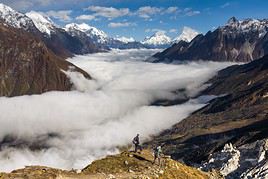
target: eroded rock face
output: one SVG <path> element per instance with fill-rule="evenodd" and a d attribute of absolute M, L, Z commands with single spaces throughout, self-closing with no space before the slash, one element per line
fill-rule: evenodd
<path fill-rule="evenodd" d="M 91 78 L 88 74 L 70 63 L 65 61 L 50 51 L 45 45 L 45 44 L 29 33 L 21 29 L 17 29 L 0 23 L 0 92 L 0 96 L 15 96 L 29 94 L 37 94 L 53 90 L 58 90 L 63 91 L 71 89 L 72 85 L 68 77 L 64 74 L 62 70 L 66 71 L 73 66 L 74 71 L 78 71 L 84 74 L 87 78 Z"/>
<path fill-rule="evenodd" d="M 210 155 L 208 161 L 203 163 L 200 168 L 203 170 L 209 171 L 213 169 L 219 170 L 222 175 L 225 176 L 226 176 L 238 169 L 240 164 L 239 165 L 240 157 L 240 151 L 234 147 L 233 146 L 232 144 L 226 144 L 224 147 L 224 149 L 216 153 Z"/>
<path fill-rule="evenodd" d="M 268 43 L 267 38 L 268 24 L 268 20 L 261 20 L 247 19 L 243 21 L 239 21 L 235 18 L 231 18 L 226 25 L 218 28 L 212 32 L 210 31 L 204 35 L 199 35 L 190 42 L 189 43 L 181 42 L 178 43 L 160 53 L 155 54 L 150 61 L 159 62 L 170 62 L 187 61 L 200 60 L 221 61 L 225 61 L 248 62 L 257 59 L 267 54 L 267 45 Z"/>
<path fill-rule="evenodd" d="M 268 173 L 267 169 L 268 167 L 267 154 L 268 144 L 267 139 L 262 140 L 258 140 L 258 141 L 243 145 L 237 148 L 233 147 L 232 144 L 226 144 L 224 149 L 211 155 L 210 156 L 208 161 L 203 163 L 200 167 L 202 170 L 209 171 L 213 169 L 216 169 L 220 171 L 220 173 L 228 179 L 237 178 L 241 178 L 245 179 L 252 178 L 256 179 L 261 178 L 268 178 Z"/>

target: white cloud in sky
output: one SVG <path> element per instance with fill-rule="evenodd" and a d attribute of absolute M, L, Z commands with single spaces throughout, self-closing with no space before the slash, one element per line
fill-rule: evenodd
<path fill-rule="evenodd" d="M 101 17 L 108 18 L 106 19 L 110 20 L 121 17 L 130 16 L 140 17 L 146 21 L 153 21 L 155 16 L 159 17 L 165 15 L 169 15 L 171 19 L 176 19 L 176 15 L 191 16 L 197 15 L 201 13 L 200 11 L 189 8 L 181 9 L 176 6 L 165 7 L 149 6 L 141 6 L 136 9 L 130 10 L 128 7 L 124 8 L 120 8 L 104 6 L 91 5 L 83 10 L 87 10 L 89 13 L 80 14 L 76 17 L 72 17 L 70 13 L 71 10 L 62 10 L 58 11 L 54 10 L 48 11 L 48 15 L 59 20 L 63 22 L 67 22 L 72 20 L 72 19 L 88 21 L 93 20 L 97 20 Z M 19 1 L 13 0 L 3 0 L 3 3 L 9 5 L 18 10 L 32 10 L 33 7 L 40 8 L 62 4 L 62 6 L 67 5 L 78 3 L 84 0 L 73 0 L 72 2 L 68 1 L 61 0 L 57 1 L 51 0 L 23 0 Z M 221 7 L 226 7 L 230 5 L 227 3 Z"/>
<path fill-rule="evenodd" d="M 58 6 L 56 5 L 63 7 L 66 5 L 74 4 L 75 5 L 78 3 L 85 0 L 71 0 L 73 1 L 67 0 L 31 0 L 1 0 L 1 3 L 3 3 L 10 6 L 15 9 L 20 11 L 24 11 L 37 10 L 37 8 L 39 12 L 40 8 L 42 8 L 50 6 Z"/>
<path fill-rule="evenodd" d="M 145 31 L 146 33 L 151 32 L 161 32 L 166 33 L 166 30 L 155 28 L 152 29 L 148 28 L 149 29 L 145 29 Z"/>
<path fill-rule="evenodd" d="M 184 15 L 187 16 L 194 16 L 200 14 L 201 12 L 197 10 L 193 10 L 192 8 L 185 8 L 184 11 Z"/>
<path fill-rule="evenodd" d="M 176 13 L 178 9 L 178 7 L 172 6 L 174 7 L 170 7 L 165 10 L 165 12 L 170 14 L 171 13 Z"/>
<path fill-rule="evenodd" d="M 52 3 L 54 1 L 52 0 L 18 0 L 20 1 L 14 0 L 3 0 L 2 3 L 4 3 L 8 5 L 9 5 L 17 10 L 26 10 L 31 8 L 35 6 L 46 6 Z"/>
<path fill-rule="evenodd" d="M 135 42 L 135 39 L 132 37 L 128 37 L 116 35 L 116 38 L 115 39 L 126 43 L 131 42 Z"/>
<path fill-rule="evenodd" d="M 225 8 L 231 5 L 229 2 L 227 2 L 219 7 L 224 8 Z"/>
<path fill-rule="evenodd" d="M 93 16 L 98 16 L 105 17 L 109 19 L 113 19 L 114 18 L 125 16 L 130 14 L 130 12 L 129 8 L 119 8 L 119 9 L 112 7 L 93 6 L 90 6 L 87 8 L 86 9 L 92 12 L 94 12 Z"/>
<path fill-rule="evenodd" d="M 135 26 L 135 23 L 125 22 L 110 22 L 108 25 L 108 27 L 114 28 L 123 27 Z"/>
<path fill-rule="evenodd" d="M 77 17 L 74 19 L 79 20 L 86 20 L 90 21 L 91 20 L 96 19 L 96 17 L 92 15 L 81 15 Z"/>
<path fill-rule="evenodd" d="M 137 11 L 132 14 L 134 14 L 140 17 L 146 19 L 144 20 L 152 19 L 153 16 L 158 15 L 163 15 L 168 14 L 173 16 L 171 17 L 175 20 L 177 15 L 190 16 L 192 16 L 200 14 L 201 12 L 197 10 L 193 10 L 192 8 L 186 8 L 183 10 L 182 10 L 175 6 L 167 7 L 169 8 L 158 7 L 146 6 L 142 6 L 144 7 L 140 7 Z"/>
<path fill-rule="evenodd" d="M 26 1 L 22 1 L 24 0 L 16 2 L 11 2 L 11 3 L 7 5 L 13 6 L 12 7 L 17 9 L 15 10 L 22 10 L 29 9 L 29 8 L 34 6 L 34 2 Z"/>
<path fill-rule="evenodd" d="M 146 34 L 147 33 L 152 31 L 150 30 L 152 29 L 149 28 L 145 29 Z"/>
<path fill-rule="evenodd" d="M 57 19 L 63 22 L 68 22 L 72 20 L 71 16 L 70 16 L 72 12 L 72 10 L 62 10 L 58 11 L 49 11 L 45 13 L 50 17 Z"/>
<path fill-rule="evenodd" d="M 163 9 L 163 8 L 154 7 L 148 6 L 142 6 L 144 7 L 140 7 L 136 12 L 137 15 L 142 18 L 147 19 L 148 19 L 153 15 L 160 13 Z"/>
<path fill-rule="evenodd" d="M 117 147 L 129 144 L 136 133 L 141 133 L 141 141 L 170 127 L 187 116 L 193 111 L 205 105 L 195 100 L 189 101 L 183 104 L 168 107 L 150 106 L 152 102 L 158 99 L 173 99 L 180 98 L 184 94 L 174 94 L 173 91 L 184 88 L 186 95 L 191 96 L 203 89 L 203 83 L 214 75 L 216 71 L 225 67 L 231 63 L 203 62 L 196 62 L 180 65 L 142 62 L 148 57 L 157 52 L 157 50 L 135 49 L 131 50 L 116 50 L 106 53 L 100 53 L 83 56 L 77 56 L 68 60 L 91 74 L 95 81 L 85 79 L 82 75 L 69 73 L 70 77 L 78 91 L 60 92 L 50 92 L 39 95 L 23 96 L 10 98 L 0 97 L 0 140 L 9 135 L 20 141 L 39 144 L 43 143 L 48 147 L 41 150 L 32 151 L 26 147 L 22 148 L 15 148 L 8 145 L 0 151 L 0 171 L 9 171 L 29 165 L 43 165 L 67 169 L 76 168 L 81 169 L 94 160 L 109 154 L 118 152 Z M 53 136 L 48 134 L 58 134 Z"/>
<path fill-rule="evenodd" d="M 177 33 L 177 29 L 170 29 L 169 32 L 172 33 Z"/>

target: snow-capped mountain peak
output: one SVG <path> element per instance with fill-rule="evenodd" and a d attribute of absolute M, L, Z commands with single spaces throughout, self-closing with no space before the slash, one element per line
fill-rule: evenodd
<path fill-rule="evenodd" d="M 13 27 L 18 28 L 22 28 L 26 30 L 30 30 L 29 29 L 34 27 L 34 23 L 33 22 L 30 18 L 23 14 L 12 9 L 12 8 L 1 3 L 0 4 L 0 18 L 4 20 L 5 23 Z"/>
<path fill-rule="evenodd" d="M 27 16 L 32 19 L 35 25 L 38 29 L 40 32 L 45 33 L 49 35 L 50 35 L 52 31 L 54 31 L 55 26 L 52 20 L 47 16 L 45 14 L 34 11 L 29 11 L 31 12 L 26 13 L 26 17 Z"/>
<path fill-rule="evenodd" d="M 123 37 L 125 36 L 119 37 L 119 36 L 114 39 L 124 43 L 135 42 L 135 39 L 132 37 L 127 38 L 129 37 Z"/>
<path fill-rule="evenodd" d="M 184 25 L 182 32 L 178 37 L 174 38 L 173 42 L 174 41 L 176 43 L 182 40 L 182 41 L 189 42 L 199 34 L 200 33 L 195 30 L 189 27 L 185 26 Z"/>
<path fill-rule="evenodd" d="M 97 28 L 84 23 L 80 24 L 72 23 L 71 24 L 67 24 L 65 27 L 65 30 L 71 33 L 71 32 L 76 31 L 84 32 L 85 33 L 94 40 L 98 42 L 96 43 L 102 43 L 100 44 L 106 43 L 108 39 L 108 35 L 103 31 L 98 29 Z"/>
<path fill-rule="evenodd" d="M 231 17 L 227 22 L 227 25 L 232 26 L 236 26 L 240 23 L 239 22 L 235 17 Z"/>
<path fill-rule="evenodd" d="M 80 31 L 85 32 L 91 29 L 92 27 L 85 23 L 78 24 L 74 23 L 69 23 L 71 24 L 67 24 L 65 27 L 66 30 L 75 29 Z"/>
<path fill-rule="evenodd" d="M 266 19 L 261 20 L 257 19 L 252 19 L 238 20 L 234 17 L 233 17 L 229 19 L 225 26 L 220 27 L 224 32 L 229 33 L 244 33 L 253 32 L 257 32 L 259 33 L 259 37 L 263 37 L 268 31 L 268 20 Z"/>
<path fill-rule="evenodd" d="M 15 12 L 12 8 L 1 3 L 0 4 L 0 9 L 1 13 L 11 14 L 9 13 L 12 12 L 14 13 Z"/>
<path fill-rule="evenodd" d="M 146 37 L 142 42 L 143 44 L 148 45 L 159 46 L 166 45 L 170 45 L 171 41 L 171 38 L 166 35 L 164 31 L 159 31 L 157 32 L 151 36 L 150 37 Z"/>

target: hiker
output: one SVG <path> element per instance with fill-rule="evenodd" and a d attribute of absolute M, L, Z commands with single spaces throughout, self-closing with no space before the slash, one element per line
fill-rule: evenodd
<path fill-rule="evenodd" d="M 142 148 L 140 144 L 139 138 L 139 134 L 137 134 L 136 137 L 135 136 L 132 142 L 133 143 L 135 148 L 134 150 L 135 154 L 139 149 L 141 153 L 142 149 Z"/>
<path fill-rule="evenodd" d="M 155 148 L 154 151 L 154 159 L 153 163 L 154 165 L 157 158 L 158 162 L 159 166 L 161 166 L 161 160 L 162 150 L 161 146 L 159 146 Z"/>

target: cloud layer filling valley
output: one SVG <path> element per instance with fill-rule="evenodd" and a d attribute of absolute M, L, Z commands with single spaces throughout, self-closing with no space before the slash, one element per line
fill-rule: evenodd
<path fill-rule="evenodd" d="M 77 168 L 81 169 L 94 160 L 109 154 L 117 153 L 117 147 L 129 144 L 136 133 L 140 133 L 143 141 L 147 139 L 152 135 L 156 134 L 178 122 L 195 110 L 203 106 L 195 100 L 191 100 L 183 104 L 168 107 L 150 106 L 152 102 L 158 99 L 173 99 L 177 97 L 172 91 L 184 88 L 188 96 L 193 96 L 205 86 L 201 85 L 214 75 L 219 70 L 231 64 L 229 63 L 201 62 L 178 65 L 170 64 L 156 64 L 143 62 L 146 58 L 156 52 L 155 50 L 114 50 L 109 53 L 104 53 L 82 56 L 77 56 L 68 60 L 90 73 L 95 80 L 91 81 L 85 79 L 78 74 L 68 73 L 77 90 L 66 92 L 50 92 L 40 95 L 24 96 L 9 98 L 4 97 L 0 98 L 0 140 L 7 136 L 12 136 L 16 139 L 30 142 L 40 140 L 49 134 L 57 134 L 56 137 L 45 138 L 45 143 L 47 147 L 40 150 L 31 150 L 26 147 L 18 148 L 7 146 L 0 151 L 0 171 L 9 171 L 29 165 L 44 165 L 66 169 Z"/>

